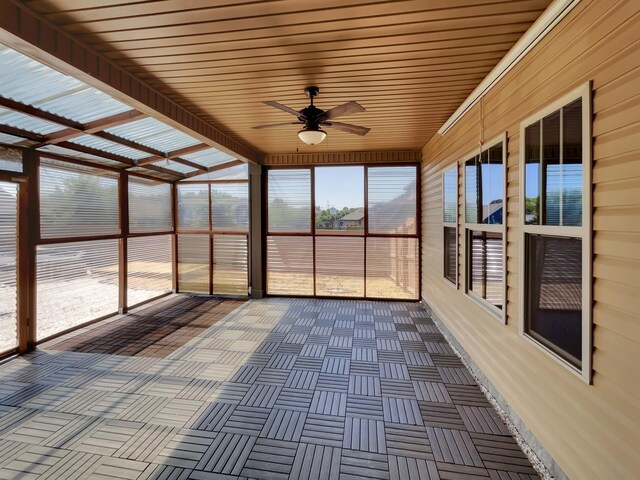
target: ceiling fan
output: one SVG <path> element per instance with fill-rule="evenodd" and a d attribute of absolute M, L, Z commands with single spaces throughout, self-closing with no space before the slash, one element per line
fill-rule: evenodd
<path fill-rule="evenodd" d="M 307 144 L 312 145 L 318 144 L 323 141 L 327 134 L 321 127 L 331 127 L 345 132 L 363 136 L 369 132 L 370 128 L 344 123 L 334 121 L 335 118 L 346 115 L 365 111 L 365 108 L 353 100 L 326 111 L 319 108 L 314 105 L 314 99 L 319 93 L 319 89 L 316 85 L 305 88 L 305 93 L 310 99 L 310 105 L 298 111 L 274 101 L 262 102 L 268 105 L 294 115 L 299 119 L 295 122 L 288 122 L 256 126 L 252 128 L 257 129 L 261 129 L 289 125 L 295 125 L 302 124 L 303 128 L 298 133 L 298 137 Z"/>

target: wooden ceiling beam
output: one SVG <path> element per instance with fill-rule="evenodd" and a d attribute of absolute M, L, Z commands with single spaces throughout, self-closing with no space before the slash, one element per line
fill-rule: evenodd
<path fill-rule="evenodd" d="M 0 124 L 0 132 L 6 134 L 12 135 L 18 137 L 24 138 L 31 141 L 38 142 L 42 142 L 46 137 L 42 135 L 19 128 Z"/>
<path fill-rule="evenodd" d="M 232 161 L 210 167 L 208 167 L 204 173 L 209 173 L 239 165 L 246 163 L 237 159 Z M 184 177 L 189 178 L 202 174 L 204 172 L 191 172 L 187 174 Z"/>
<path fill-rule="evenodd" d="M 81 145 L 69 142 L 61 142 L 58 146 L 68 149 L 104 158 L 122 163 L 131 166 L 136 166 L 135 160 L 116 154 L 111 153 L 100 150 L 94 148 Z"/>

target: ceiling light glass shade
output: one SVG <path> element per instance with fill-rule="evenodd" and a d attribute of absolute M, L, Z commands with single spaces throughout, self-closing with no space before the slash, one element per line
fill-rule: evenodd
<path fill-rule="evenodd" d="M 305 143 L 309 145 L 315 145 L 320 143 L 324 140 L 328 133 L 319 128 L 317 129 L 304 129 L 299 131 L 298 134 L 299 138 Z"/>

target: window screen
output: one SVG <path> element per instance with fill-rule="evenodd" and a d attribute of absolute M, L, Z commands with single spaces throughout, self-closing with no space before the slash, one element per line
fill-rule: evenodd
<path fill-rule="evenodd" d="M 458 183 L 457 168 L 453 167 L 446 171 L 443 176 L 443 223 L 457 223 L 458 191 Z"/>
<path fill-rule="evenodd" d="M 372 298 L 417 299 L 419 294 L 418 289 L 419 282 L 418 275 L 418 238 L 400 238 L 368 237 L 366 241 L 366 296 Z"/>
<path fill-rule="evenodd" d="M 368 172 L 368 196 L 369 232 L 381 234 L 416 234 L 416 214 L 417 176 L 415 167 L 369 167 Z"/>
<path fill-rule="evenodd" d="M 525 130 L 525 224 L 530 225 L 569 226 L 581 226 L 582 220 L 582 100 L 580 99 L 528 126 Z"/>
<path fill-rule="evenodd" d="M 269 170 L 268 175 L 268 232 L 311 232 L 311 169 L 286 169 L 284 170 Z"/>
<path fill-rule="evenodd" d="M 10 171 L 15 172 L 23 172 L 22 159 L 22 154 L 20 150 L 8 148 L 0 145 L 0 170 Z"/>
<path fill-rule="evenodd" d="M 129 229 L 131 233 L 168 232 L 173 229 L 172 223 L 171 190 L 171 185 L 166 183 L 159 183 L 130 177 L 128 182 L 129 208 Z"/>
<path fill-rule="evenodd" d="M 315 184 L 315 234 L 337 234 L 346 235 L 363 233 L 365 226 L 364 191 L 364 167 L 318 167 L 314 168 Z"/>
<path fill-rule="evenodd" d="M 503 212 L 504 182 L 503 147 L 502 142 L 469 159 L 465 163 L 465 217 L 466 223 L 477 224 L 502 224 Z"/>
<path fill-rule="evenodd" d="M 210 236 L 207 234 L 184 234 L 178 236 L 178 290 L 181 292 L 204 293 L 209 293 L 210 275 Z"/>
<path fill-rule="evenodd" d="M 454 227 L 444 226 L 444 274 L 445 278 L 457 286 L 457 229 Z"/>
<path fill-rule="evenodd" d="M 213 235 L 213 256 L 214 260 L 213 271 L 213 294 L 248 295 L 248 253 L 247 236 L 243 235 Z"/>
<path fill-rule="evenodd" d="M 114 239 L 38 246 L 36 263 L 37 273 L 37 339 L 39 340 L 106 315 L 116 313 L 118 309 L 119 291 L 118 240 Z"/>
<path fill-rule="evenodd" d="M 17 232 L 18 184 L 0 181 L 0 353 L 18 347 L 17 334 Z"/>
<path fill-rule="evenodd" d="M 209 231 L 209 186 L 205 184 L 177 184 L 177 190 L 178 204 L 177 208 L 178 212 L 178 230 L 188 230 Z"/>
<path fill-rule="evenodd" d="M 135 305 L 168 292 L 172 290 L 172 244 L 170 235 L 156 235 L 144 237 L 133 237 L 128 239 L 127 292 L 127 305 Z"/>
<path fill-rule="evenodd" d="M 213 184 L 211 187 L 211 201 L 212 225 L 214 231 L 231 231 L 248 232 L 249 228 L 249 208 L 248 183 L 240 183 L 238 184 Z"/>
<path fill-rule="evenodd" d="M 85 167 L 67 166 L 61 162 L 43 160 L 40 169 L 40 184 L 41 238 L 57 238 L 119 234 L 118 191 L 118 175 L 107 171 Z"/>
<path fill-rule="evenodd" d="M 467 230 L 467 243 L 468 287 L 470 291 L 499 309 L 503 308 L 503 262 L 503 244 L 502 233 L 471 230 Z"/>
<path fill-rule="evenodd" d="M 267 288 L 269 294 L 286 295 L 305 295 L 309 296 L 314 294 L 313 243 L 313 238 L 305 236 L 268 236 L 267 241 Z"/>
<path fill-rule="evenodd" d="M 528 333 L 575 366 L 580 368 L 582 355 L 582 239 L 578 238 L 546 236 L 526 234 L 527 253 L 525 278 L 528 286 L 525 299 L 527 316 L 526 329 Z"/>
<path fill-rule="evenodd" d="M 318 236 L 315 242 L 316 276 L 316 295 L 328 296 L 364 297 L 364 238 L 347 238 L 331 236 Z"/>

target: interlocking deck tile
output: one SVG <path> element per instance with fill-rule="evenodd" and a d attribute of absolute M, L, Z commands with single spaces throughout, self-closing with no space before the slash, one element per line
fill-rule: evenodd
<path fill-rule="evenodd" d="M 349 377 L 349 388 L 348 393 L 351 395 L 374 396 L 381 396 L 381 386 L 379 377 L 375 376 L 351 375 Z"/>
<path fill-rule="evenodd" d="M 235 409 L 235 404 L 230 403 L 214 402 L 216 403 L 209 404 L 197 419 L 192 423 L 191 428 L 198 430 L 211 431 L 220 431 Z"/>
<path fill-rule="evenodd" d="M 445 404 L 432 402 L 418 401 L 419 406 L 423 421 L 426 426 L 447 428 L 454 429 L 465 429 L 465 425 L 454 404 Z"/>
<path fill-rule="evenodd" d="M 314 393 L 310 409 L 310 413 L 315 413 L 336 416 L 344 416 L 346 412 L 347 394 L 345 393 L 320 390 Z"/>
<path fill-rule="evenodd" d="M 391 480 L 441 480 L 435 462 L 423 459 L 390 455 L 389 458 L 389 471 Z"/>
<path fill-rule="evenodd" d="M 263 438 L 259 438 L 253 447 L 246 461 L 242 470 L 242 476 L 261 478 L 276 480 L 288 480 L 291 471 L 297 448 L 297 443 Z"/>
<path fill-rule="evenodd" d="M 441 428 L 427 427 L 427 431 L 435 460 L 439 462 L 451 463 L 461 465 L 479 467 L 483 467 L 483 463 L 475 446 L 468 432 L 459 430 L 443 429 Z"/>
<path fill-rule="evenodd" d="M 314 394 L 313 390 L 304 390 L 284 387 L 281 391 L 274 405 L 275 408 L 298 411 L 304 412 L 308 412 L 311 405 L 312 399 Z"/>
<path fill-rule="evenodd" d="M 301 442 L 336 447 L 341 447 L 343 439 L 345 421 L 345 417 L 313 414 L 308 414 L 305 423 L 301 438 Z"/>
<path fill-rule="evenodd" d="M 235 475 L 239 475 L 256 441 L 256 437 L 245 435 L 226 433 L 221 433 L 216 436 L 213 442 L 208 448 L 198 463 L 196 469 L 205 471 Z"/>
<path fill-rule="evenodd" d="M 452 403 L 452 400 L 444 384 L 435 382 L 414 381 L 413 386 L 418 400 L 443 403 Z"/>
<path fill-rule="evenodd" d="M 413 399 L 390 397 L 384 396 L 382 398 L 383 402 L 384 420 L 388 422 L 399 423 L 414 425 L 423 425 L 420 409 L 417 401 Z"/>
<path fill-rule="evenodd" d="M 218 433 L 197 430 L 183 429 L 178 432 L 166 445 L 163 449 L 159 450 L 157 456 L 151 461 L 154 463 L 190 469 L 196 466 L 218 435 Z"/>
<path fill-rule="evenodd" d="M 321 480 L 338 480 L 340 473 L 340 465 L 341 449 L 327 446 L 301 443 L 298 447 L 290 475 L 290 479 Z"/>
<path fill-rule="evenodd" d="M 259 436 L 261 437 L 272 439 L 298 442 L 300 440 L 306 419 L 306 413 L 298 411 L 279 409 L 274 409 L 271 412 Z"/>
<path fill-rule="evenodd" d="M 479 433 L 470 433 L 472 440 L 477 449 L 485 467 L 499 472 L 493 475 L 499 478 L 504 476 L 501 472 L 508 472 L 513 474 L 517 479 L 519 475 L 529 475 L 536 476 L 537 474 L 524 454 L 514 439 L 508 435 L 495 435 Z"/>
<path fill-rule="evenodd" d="M 222 432 L 258 436 L 269 416 L 270 410 L 265 408 L 242 406 L 237 406 L 233 412 L 226 421 L 221 430 Z"/>
<path fill-rule="evenodd" d="M 369 396 L 362 396 L 353 394 L 349 394 L 347 400 L 346 416 L 351 417 L 355 417 L 366 418 L 376 420 L 383 420 L 383 403 L 381 397 Z"/>
<path fill-rule="evenodd" d="M 301 370 L 292 370 L 287 379 L 284 386 L 290 388 L 308 390 L 312 390 L 314 389 L 319 377 L 319 373 L 317 372 Z"/>
<path fill-rule="evenodd" d="M 394 455 L 403 457 L 416 458 L 427 460 L 433 460 L 434 458 L 428 436 L 424 427 L 402 424 L 398 424 L 385 422 L 385 435 L 387 448 L 389 455 Z"/>
<path fill-rule="evenodd" d="M 140 480 L 188 480 L 193 471 L 188 469 L 166 465 L 159 465 L 150 467 L 153 468 L 146 473 Z"/>
<path fill-rule="evenodd" d="M 341 453 L 340 474 L 340 480 L 368 480 L 373 479 L 390 480 L 388 459 L 387 455 L 343 449 Z"/>
<path fill-rule="evenodd" d="M 347 417 L 345 421 L 345 428 L 342 447 L 348 449 L 355 450 L 359 450 L 376 453 L 387 453 L 385 437 L 385 426 L 383 421 L 357 417 Z"/>

